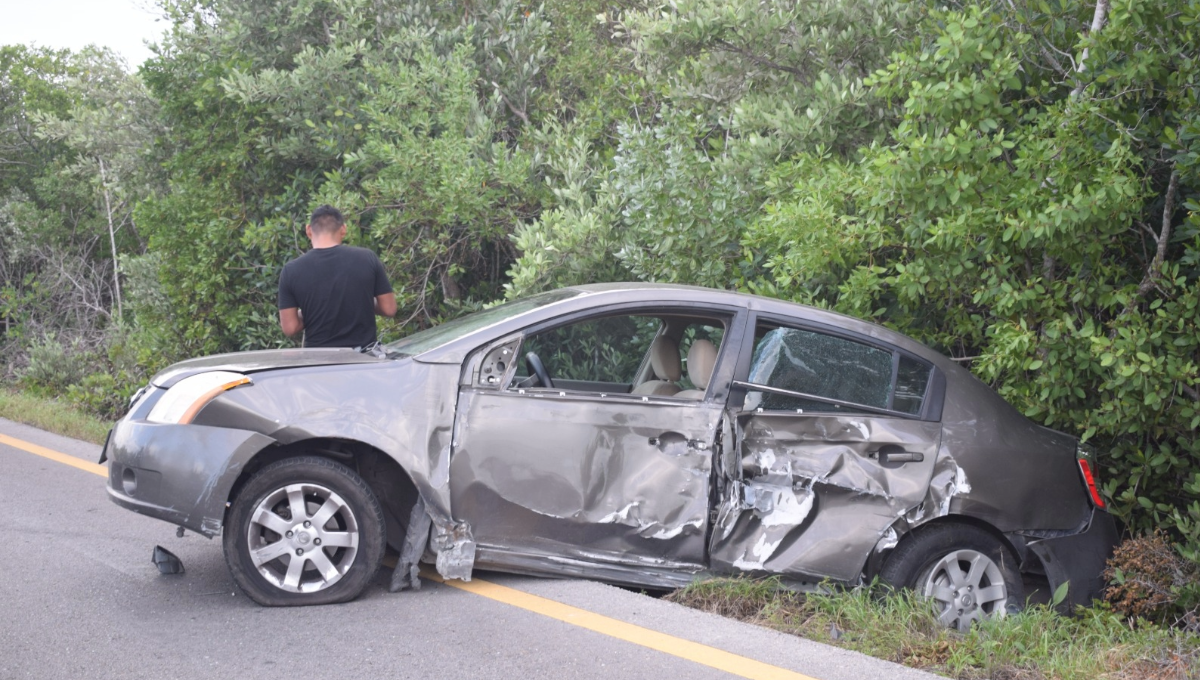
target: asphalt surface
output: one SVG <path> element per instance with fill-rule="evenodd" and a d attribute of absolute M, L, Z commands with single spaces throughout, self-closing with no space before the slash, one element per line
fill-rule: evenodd
<path fill-rule="evenodd" d="M 190 534 L 177 539 L 174 526 L 120 509 L 106 498 L 104 477 L 0 443 L 0 537 L 5 565 L 0 576 L 0 679 L 51 678 L 253 678 L 283 676 L 311 678 L 736 678 L 705 663 L 719 649 L 775 668 L 756 667 L 757 677 L 798 678 L 796 672 L 817 680 L 930 679 L 936 676 L 598 583 L 477 573 L 478 578 L 616 620 L 666 634 L 670 652 L 659 651 L 541 613 L 426 580 L 421 591 L 388 594 L 383 570 L 363 597 L 349 604 L 311 608 L 269 609 L 254 604 L 239 592 L 228 574 L 219 542 Z M 0 434 L 91 462 L 98 460 L 99 447 L 0 419 Z M 149 559 L 156 543 L 180 556 L 187 573 L 162 577 Z"/>

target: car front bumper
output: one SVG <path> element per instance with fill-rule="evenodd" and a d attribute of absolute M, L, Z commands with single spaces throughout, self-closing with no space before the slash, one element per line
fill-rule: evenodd
<path fill-rule="evenodd" d="M 223 525 L 226 503 L 233 485 L 250 459 L 265 447 L 275 443 L 274 439 L 252 431 L 193 425 L 169 425 L 126 419 L 119 422 L 111 433 L 105 452 L 110 464 L 108 490 L 111 500 L 124 508 L 178 525 L 209 537 L 219 534 Z"/>

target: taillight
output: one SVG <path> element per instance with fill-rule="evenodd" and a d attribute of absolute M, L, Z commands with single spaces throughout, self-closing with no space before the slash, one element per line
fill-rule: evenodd
<path fill-rule="evenodd" d="M 1081 448 L 1079 452 L 1077 461 L 1094 506 L 1100 508 L 1105 508 L 1105 504 L 1098 490 L 1094 475 L 1089 461 L 1090 455 Z"/>

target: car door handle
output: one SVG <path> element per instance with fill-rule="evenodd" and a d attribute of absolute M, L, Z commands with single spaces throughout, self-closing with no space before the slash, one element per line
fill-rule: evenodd
<path fill-rule="evenodd" d="M 868 453 L 869 458 L 878 460 L 881 464 L 896 463 L 923 462 L 924 458 L 924 454 L 919 452 L 911 452 L 905 451 L 896 447 L 883 447 L 880 450 Z"/>

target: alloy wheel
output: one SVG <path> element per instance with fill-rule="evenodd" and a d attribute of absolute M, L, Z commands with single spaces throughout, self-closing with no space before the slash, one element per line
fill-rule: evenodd
<path fill-rule="evenodd" d="M 248 527 L 247 536 L 250 557 L 259 574 L 271 584 L 287 592 L 308 593 L 324 590 L 339 581 L 354 563 L 359 548 L 359 525 L 351 508 L 338 494 L 323 486 L 311 483 L 296 483 L 279 488 L 265 496 L 253 510 Z"/>

